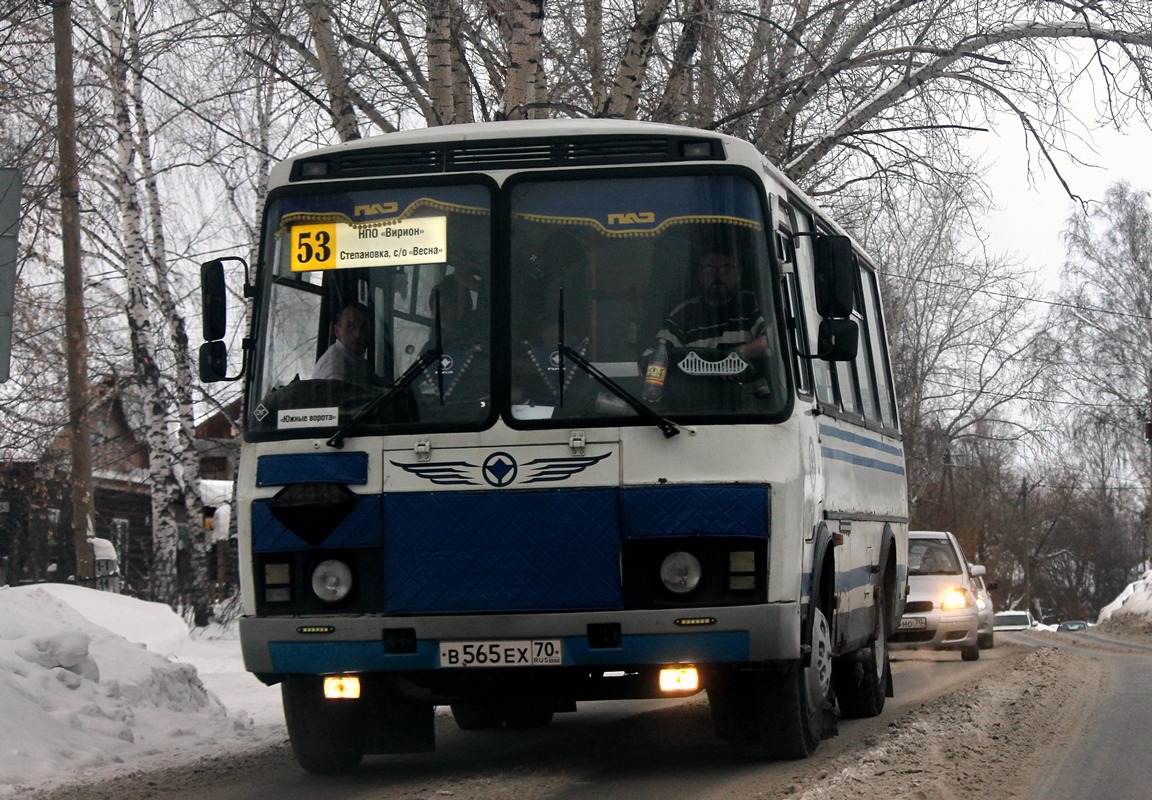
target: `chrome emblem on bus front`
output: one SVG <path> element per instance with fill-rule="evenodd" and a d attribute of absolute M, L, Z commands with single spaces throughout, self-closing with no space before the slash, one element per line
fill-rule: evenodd
<path fill-rule="evenodd" d="M 436 485 L 480 485 L 484 483 L 497 488 L 503 488 L 517 484 L 527 484 L 563 481 L 583 471 L 609 457 L 610 453 L 594 456 L 543 458 L 534 459 L 521 466 L 510 453 L 500 451 L 490 454 L 481 465 L 463 461 L 437 462 L 408 462 L 390 461 L 392 465 Z"/>
<path fill-rule="evenodd" d="M 482 474 L 486 482 L 495 487 L 502 487 L 510 485 L 516 480 L 518 469 L 515 459 L 509 454 L 502 452 L 498 452 L 488 456 L 483 465 Z"/>

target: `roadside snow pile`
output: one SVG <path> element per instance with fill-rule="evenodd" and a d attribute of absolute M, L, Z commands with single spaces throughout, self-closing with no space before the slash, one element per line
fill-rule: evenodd
<path fill-rule="evenodd" d="M 1148 570 L 1142 578 L 1128 585 L 1114 601 L 1102 609 L 1098 618 L 1101 631 L 1126 632 L 1140 634 L 1152 635 L 1152 570 Z"/>
<path fill-rule="evenodd" d="M 1036 754 L 1071 730 L 1078 703 L 1072 701 L 1085 690 L 1090 673 L 1081 658 L 1066 649 L 1043 647 L 1028 650 L 1020 649 L 1000 659 L 997 668 L 975 683 L 954 689 L 887 723 L 887 734 L 866 737 L 866 750 L 851 750 L 826 762 L 825 776 L 799 794 L 799 800 L 952 800 L 959 798 L 1020 797 L 1020 788 L 1033 785 Z"/>
<path fill-rule="evenodd" d="M 149 649 L 188 639 L 187 627 L 167 606 L 63 584 L 0 589 L 0 796 L 92 768 L 124 763 L 171 748 L 173 737 L 182 737 L 182 747 L 236 735 L 237 729 L 251 724 L 245 716 L 233 721 L 218 700 L 207 692 L 193 666 L 171 660 Z M 114 633 L 92 619 L 113 619 L 121 630 Z M 132 642 L 133 632 L 149 641 Z"/>

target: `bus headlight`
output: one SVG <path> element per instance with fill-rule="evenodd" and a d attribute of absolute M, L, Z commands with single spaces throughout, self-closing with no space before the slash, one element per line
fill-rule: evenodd
<path fill-rule="evenodd" d="M 687 594 L 696 589 L 700 582 L 702 575 L 702 568 L 699 560 L 690 553 L 682 551 L 676 551 L 665 557 L 660 567 L 660 578 L 665 588 L 676 594 Z"/>
<path fill-rule="evenodd" d="M 330 559 L 322 562 L 313 570 L 311 583 L 313 591 L 320 600 L 330 603 L 336 603 L 346 598 L 352 589 L 353 581 L 351 569 L 344 562 L 334 559 Z"/>

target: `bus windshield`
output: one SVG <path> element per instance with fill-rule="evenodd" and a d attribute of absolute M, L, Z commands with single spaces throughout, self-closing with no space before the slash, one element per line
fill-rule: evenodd
<path fill-rule="evenodd" d="M 771 281 L 766 221 L 757 187 L 743 176 L 718 174 L 619 177 L 605 171 L 604 177 L 531 175 L 498 189 L 489 183 L 321 190 L 277 194 L 270 200 L 263 247 L 264 268 L 248 426 L 249 435 L 317 436 L 344 424 L 385 391 L 392 397 L 357 424 L 360 434 L 412 430 L 480 430 L 502 417 L 514 427 L 646 424 L 635 403 L 643 402 L 659 415 L 693 422 L 779 415 L 786 409 L 786 388 Z"/>

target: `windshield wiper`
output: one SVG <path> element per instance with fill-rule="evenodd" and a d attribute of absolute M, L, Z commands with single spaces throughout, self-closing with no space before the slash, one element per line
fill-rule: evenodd
<path fill-rule="evenodd" d="M 568 346 L 560 344 L 558 348 L 560 355 L 560 368 L 563 372 L 563 357 L 569 357 L 589 375 L 605 388 L 625 402 L 641 416 L 651 422 L 660 429 L 667 439 L 680 433 L 680 427 L 673 422 L 658 414 L 600 370 L 577 352 Z"/>
<path fill-rule="evenodd" d="M 426 351 L 392 384 L 385 389 L 338 429 L 326 442 L 328 446 L 338 449 L 342 448 L 344 441 L 360 426 L 363 421 L 373 415 L 417 379 L 432 361 L 441 359 L 442 353 L 438 347 Z"/>
<path fill-rule="evenodd" d="M 563 407 L 564 381 L 564 357 L 570 358 L 598 383 L 629 405 L 639 415 L 659 428 L 667 439 L 681 432 L 679 426 L 654 411 L 642 401 L 633 395 L 576 351 L 564 344 L 564 313 L 563 284 L 559 290 L 558 328 L 559 378 L 559 403 Z"/>
<path fill-rule="evenodd" d="M 338 449 L 342 448 L 344 442 L 361 424 L 364 420 L 373 415 L 416 380 L 434 360 L 437 365 L 437 381 L 440 403 L 444 405 L 443 366 L 443 355 L 439 295 L 438 288 L 434 293 L 434 315 L 435 347 L 428 349 L 395 381 L 385 389 L 338 429 L 326 442 L 328 446 Z"/>

